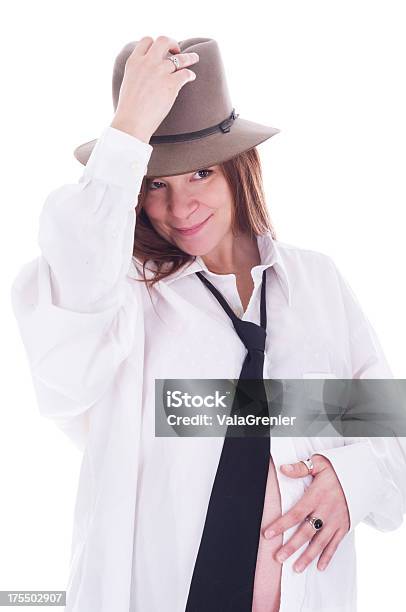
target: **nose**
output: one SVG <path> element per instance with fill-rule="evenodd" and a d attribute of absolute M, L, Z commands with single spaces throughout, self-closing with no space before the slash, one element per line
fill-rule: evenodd
<path fill-rule="evenodd" d="M 188 219 L 189 216 L 193 216 L 193 213 L 199 208 L 199 204 L 184 188 L 176 191 L 174 190 L 172 191 L 170 196 L 168 205 L 170 214 L 172 218 L 179 220 Z"/>

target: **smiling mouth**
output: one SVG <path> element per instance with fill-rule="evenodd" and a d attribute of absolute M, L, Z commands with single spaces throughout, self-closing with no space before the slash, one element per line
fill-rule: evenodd
<path fill-rule="evenodd" d="M 183 228 L 185 229 L 177 228 L 173 228 L 174 230 L 182 235 L 189 235 L 197 233 L 207 222 L 213 215 L 215 213 L 213 213 L 205 220 L 199 224 L 196 225 L 189 228 Z"/>

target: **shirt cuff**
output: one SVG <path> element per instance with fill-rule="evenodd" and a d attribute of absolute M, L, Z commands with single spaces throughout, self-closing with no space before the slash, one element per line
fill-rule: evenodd
<path fill-rule="evenodd" d="M 378 508 L 380 503 L 384 501 L 388 483 L 378 464 L 378 460 L 368 439 L 364 441 L 352 443 L 314 453 L 325 457 L 330 461 L 341 484 L 346 500 L 349 513 L 350 525 L 349 531 L 355 528 L 357 524 L 364 520 L 366 516 Z"/>
<path fill-rule="evenodd" d="M 153 146 L 123 131 L 108 125 L 98 138 L 85 167 L 81 180 L 92 178 L 130 190 L 137 190 L 137 195 L 142 178 L 146 174 L 148 162 L 152 153 Z"/>

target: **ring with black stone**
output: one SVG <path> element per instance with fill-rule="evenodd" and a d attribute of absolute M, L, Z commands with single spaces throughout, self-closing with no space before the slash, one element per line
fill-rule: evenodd
<path fill-rule="evenodd" d="M 308 516 L 304 519 L 308 522 L 309 522 L 316 531 L 320 530 L 323 526 L 323 520 L 317 517 L 311 516 L 313 517 Z"/>

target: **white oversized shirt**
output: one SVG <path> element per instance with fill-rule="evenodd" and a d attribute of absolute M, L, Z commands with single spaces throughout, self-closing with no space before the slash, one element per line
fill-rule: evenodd
<path fill-rule="evenodd" d="M 41 211 L 38 238 L 40 256 L 22 266 L 12 286 L 13 307 L 29 361 L 40 413 L 59 426 L 83 452 L 72 538 L 72 556 L 65 609 L 69 612 L 184 612 L 223 437 L 156 437 L 154 431 L 154 380 L 169 378 L 238 378 L 246 350 L 236 334 L 230 318 L 193 272 L 201 270 L 223 294 L 239 317 L 258 323 L 260 285 L 263 268 L 270 268 L 267 277 L 267 335 L 264 377 L 275 379 L 313 377 L 364 378 L 393 378 L 375 333 L 350 288 L 328 255 L 274 240 L 270 233 L 257 238 L 262 263 L 251 270 L 255 288 L 244 314 L 233 274 L 218 275 L 209 271 L 201 258 L 155 285 L 150 294 L 140 279 L 140 264 L 132 256 L 137 198 L 153 146 L 108 125 L 103 131 L 77 183 L 63 185 L 50 193 Z M 356 561 L 353 530 L 361 520 L 382 532 L 401 526 L 406 507 L 406 446 L 404 438 L 279 437 L 272 437 L 272 452 L 281 493 L 282 513 L 287 512 L 303 495 L 312 478 L 289 479 L 278 468 L 320 452 L 331 461 L 344 490 L 352 524 L 324 573 L 316 569 L 317 557 L 302 574 L 291 569 L 303 546 L 283 564 L 280 612 L 354 612 L 356 608 Z M 297 525 L 284 534 L 285 543 L 297 529 Z"/>

